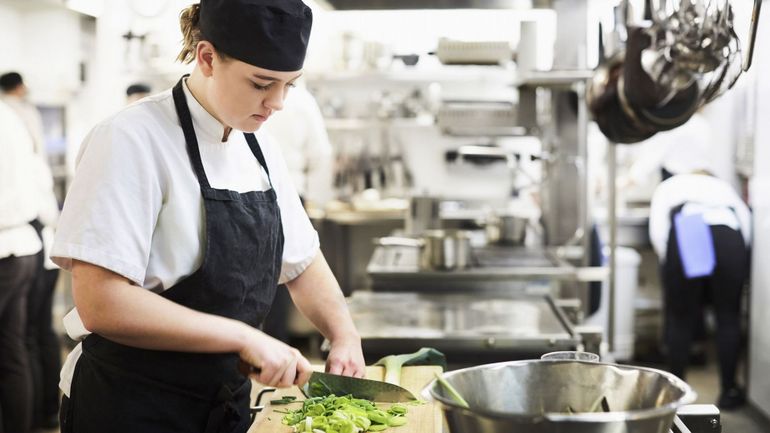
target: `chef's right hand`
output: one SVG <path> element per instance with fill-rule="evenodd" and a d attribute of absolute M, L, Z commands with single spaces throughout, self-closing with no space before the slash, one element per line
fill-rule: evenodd
<path fill-rule="evenodd" d="M 267 386 L 280 387 L 288 387 L 293 385 L 302 386 L 308 381 L 312 371 L 309 361 L 296 349 L 253 328 L 239 354 L 242 361 L 250 366 L 253 373 L 249 375 L 259 382 Z"/>

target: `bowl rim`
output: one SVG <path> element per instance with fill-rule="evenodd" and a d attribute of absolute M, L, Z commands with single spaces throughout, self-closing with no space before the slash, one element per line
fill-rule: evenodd
<path fill-rule="evenodd" d="M 490 410 L 482 408 L 468 408 L 461 406 L 452 400 L 437 394 L 434 390 L 437 388 L 437 379 L 432 380 L 422 391 L 422 395 L 425 399 L 441 403 L 442 409 L 459 411 L 487 418 L 513 420 L 523 422 L 528 420 L 532 421 L 545 420 L 556 422 L 584 422 L 588 423 L 597 422 L 603 423 L 612 422 L 635 421 L 663 417 L 674 414 L 679 407 L 693 403 L 697 397 L 697 393 L 684 381 L 671 373 L 653 368 L 611 363 L 571 360 L 562 360 L 537 359 L 529 360 L 506 361 L 469 367 L 442 373 L 443 378 L 447 379 L 464 372 L 485 368 L 494 369 L 518 365 L 539 364 L 576 363 L 617 368 L 628 370 L 638 370 L 658 374 L 667 380 L 674 386 L 683 391 L 683 395 L 678 399 L 662 406 L 648 409 L 639 409 L 622 411 L 583 413 L 572 414 L 557 412 L 548 412 L 540 414 L 514 413 Z"/>

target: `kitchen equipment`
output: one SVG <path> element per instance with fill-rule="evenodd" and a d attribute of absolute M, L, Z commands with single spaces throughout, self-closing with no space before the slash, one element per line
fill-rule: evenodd
<path fill-rule="evenodd" d="M 678 408 L 694 401 L 696 396 L 690 386 L 670 373 L 654 369 L 613 364 L 570 360 L 529 360 L 482 365 L 446 373 L 442 376 L 469 402 L 469 409 L 461 408 L 435 380 L 424 389 L 423 396 L 441 404 L 450 432 L 475 432 L 479 433 L 502 432 L 547 433 L 567 432 L 574 433 L 668 433 Z"/>
<path fill-rule="evenodd" d="M 464 41 L 454 40 L 443 37 L 439 39 L 436 55 L 442 64 L 461 64 L 466 65 L 470 64 L 485 65 L 505 64 L 513 59 L 513 51 L 508 41 Z"/>
<path fill-rule="evenodd" d="M 437 404 L 428 403 L 420 405 L 408 405 L 407 424 L 391 431 L 399 433 L 443 433 L 443 421 L 441 411 Z M 288 409 L 296 409 L 299 405 L 278 405 L 266 404 L 265 408 L 258 414 L 255 422 L 249 430 L 249 433 L 291 433 L 291 428 L 281 423 L 284 412 Z M 415 395 L 419 395 L 420 391 L 434 378 L 434 374 L 443 372 L 440 366 L 409 366 L 402 368 L 401 385 Z M 276 391 L 271 398 L 277 399 L 287 396 L 294 396 L 300 401 L 304 399 L 299 389 L 295 386 L 288 388 L 281 388 Z M 384 380 L 384 367 L 366 367 L 366 378 L 373 380 Z M 252 401 L 262 388 L 260 384 L 253 382 L 252 393 Z M 323 365 L 315 365 L 314 368 L 323 371 Z M 381 407 L 388 407 L 389 403 L 377 403 Z"/>
<path fill-rule="evenodd" d="M 528 219 L 524 217 L 511 214 L 496 214 L 489 217 L 485 225 L 485 229 L 488 243 L 519 246 L 524 245 L 526 235 L 526 231 L 528 223 Z"/>
<path fill-rule="evenodd" d="M 524 136 L 528 131 L 519 124 L 517 107 L 508 101 L 445 101 L 439 108 L 436 118 L 436 123 L 443 134 L 453 136 L 482 136 L 486 137 L 499 136 Z"/>
<path fill-rule="evenodd" d="M 564 312 L 549 295 L 515 295 L 509 291 L 490 293 L 481 291 L 453 294 L 442 293 L 378 292 L 355 291 L 349 299 L 349 307 L 353 321 L 361 336 L 363 349 L 369 361 L 397 351 L 404 352 L 428 346 L 441 351 L 455 364 L 475 365 L 485 362 L 532 358 L 554 350 L 574 350 L 581 345 L 583 338 L 568 320 Z M 542 290 L 548 291 L 547 284 Z"/>
<path fill-rule="evenodd" d="M 761 4 L 761 0 L 755 0 L 750 30 L 745 41 L 741 41 L 734 25 L 735 13 L 729 0 L 706 1 L 702 0 L 685 0 L 669 2 L 647 3 L 646 24 L 641 25 L 629 22 L 629 1 L 625 0 L 615 10 L 619 12 L 614 31 L 626 45 L 603 57 L 586 94 L 588 105 L 602 132 L 612 141 L 618 143 L 634 143 L 650 137 L 660 131 L 666 131 L 682 125 L 699 109 L 733 87 L 739 77 L 750 67 Z M 746 43 L 746 51 L 742 47 L 742 42 Z M 603 46 L 600 37 L 600 52 Z"/>
<path fill-rule="evenodd" d="M 303 387 L 303 393 L 308 397 L 315 397 L 333 394 L 340 396 L 351 394 L 355 397 L 380 402 L 405 402 L 418 400 L 413 394 L 400 386 L 389 383 L 383 381 L 364 379 L 319 372 L 313 372 L 309 380 Z"/>
<path fill-rule="evenodd" d="M 427 230 L 441 229 L 441 225 L 440 208 L 441 200 L 436 197 L 426 196 L 414 196 L 409 199 L 409 210 L 405 222 L 405 230 L 408 235 L 413 236 L 418 236 Z"/>
<path fill-rule="evenodd" d="M 439 270 L 444 271 L 448 270 L 465 269 L 472 265 L 472 249 L 470 243 L 470 234 L 463 230 L 428 230 L 423 232 L 421 236 L 414 238 L 393 236 L 376 239 L 375 244 L 381 247 L 405 247 L 419 249 L 419 268 L 423 270 Z"/>

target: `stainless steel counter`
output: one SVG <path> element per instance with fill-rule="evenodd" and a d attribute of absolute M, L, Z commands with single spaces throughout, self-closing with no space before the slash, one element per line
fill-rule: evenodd
<path fill-rule="evenodd" d="M 386 353 L 394 351 L 406 352 L 423 346 L 436 348 L 446 353 L 471 355 L 490 354 L 505 354 L 504 358 L 532 356 L 556 350 L 573 350 L 581 343 L 581 339 L 561 309 L 557 307 L 549 295 L 482 295 L 475 293 L 445 295 L 410 293 L 356 292 L 348 300 L 351 313 L 360 335 L 366 353 Z"/>
<path fill-rule="evenodd" d="M 601 280 L 606 277 L 606 270 L 602 268 L 586 268 L 576 267 L 555 255 L 555 250 L 543 248 L 490 246 L 473 249 L 473 266 L 469 268 L 449 271 L 420 269 L 418 257 L 419 252 L 416 248 L 396 246 L 381 246 L 376 248 L 367 268 L 367 272 L 372 280 L 372 289 L 379 291 L 423 291 L 508 290 L 527 291 L 533 287 L 532 281 L 547 285 L 555 281 L 592 281 Z"/>

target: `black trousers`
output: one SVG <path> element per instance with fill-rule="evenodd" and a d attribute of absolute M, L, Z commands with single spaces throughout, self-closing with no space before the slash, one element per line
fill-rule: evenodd
<path fill-rule="evenodd" d="M 717 325 L 716 339 L 722 390 L 732 389 L 736 384 L 736 373 L 739 356 L 741 335 L 740 320 L 740 311 L 742 290 L 749 273 L 749 254 L 741 233 L 726 226 L 712 226 L 711 230 L 715 248 L 716 266 L 713 275 L 706 277 L 689 279 L 685 277 L 673 228 L 668 241 L 666 260 L 661 266 L 664 291 L 665 315 L 665 331 L 664 339 L 668 350 L 670 371 L 683 379 L 689 360 L 690 348 L 696 332 L 699 318 L 703 313 L 704 299 L 710 298 L 714 307 Z"/>
<path fill-rule="evenodd" d="M 33 401 L 32 424 L 33 428 L 44 426 L 57 417 L 59 410 L 59 389 L 58 385 L 61 362 L 60 346 L 52 325 L 52 305 L 55 286 L 59 275 L 59 270 L 46 270 L 43 266 L 44 257 L 41 253 L 38 257 L 38 273 L 27 297 L 27 322 L 26 343 L 29 355 L 33 389 Z"/>
<path fill-rule="evenodd" d="M 11 257 L 0 259 L 0 432 L 9 433 L 26 433 L 30 430 L 32 399 L 32 389 L 27 350 L 25 346 L 26 306 L 27 295 L 34 283 L 38 261 L 37 256 Z"/>

